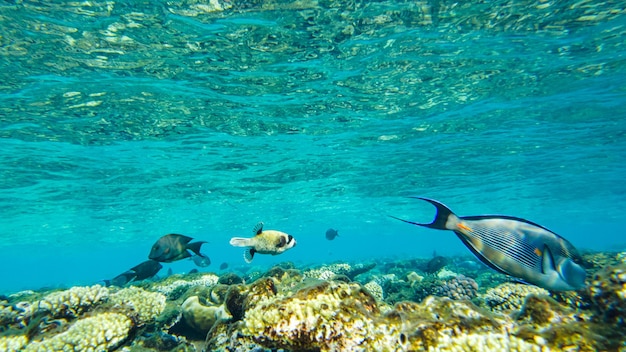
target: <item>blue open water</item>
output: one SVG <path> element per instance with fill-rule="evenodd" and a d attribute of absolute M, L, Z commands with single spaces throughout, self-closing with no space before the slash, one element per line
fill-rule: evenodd
<path fill-rule="evenodd" d="M 116 275 L 145 260 L 153 242 L 166 233 L 179 233 L 210 242 L 202 248 L 214 264 L 201 270 L 216 271 L 222 261 L 233 267 L 244 266 L 241 250 L 228 245 L 232 236 L 248 236 L 257 222 L 293 235 L 299 245 L 280 256 L 256 256 L 253 265 L 265 268 L 285 260 L 301 265 L 351 261 L 470 253 L 452 233 L 416 228 L 387 217 L 392 215 L 426 222 L 435 214 L 432 206 L 405 197 L 419 195 L 441 200 L 460 215 L 507 214 L 535 221 L 566 237 L 579 249 L 625 250 L 626 244 L 626 15 L 622 1 L 513 1 L 480 2 L 376 1 L 250 1 L 54 2 L 20 1 L 0 6 L 0 293 L 39 288 L 90 284 Z M 183 273 L 195 267 L 190 260 L 164 266 Z M 323 235 L 330 226 L 339 229 L 340 238 L 328 242 Z"/>

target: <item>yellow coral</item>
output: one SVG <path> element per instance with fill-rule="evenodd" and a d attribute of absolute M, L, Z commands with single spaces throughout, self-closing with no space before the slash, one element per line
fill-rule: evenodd
<path fill-rule="evenodd" d="M 89 351 L 105 351 L 114 349 L 127 338 L 133 325 L 131 319 L 119 313 L 103 313 L 98 315 L 78 320 L 66 331 L 51 338 L 33 342 L 26 346 L 24 352 Z"/>
<path fill-rule="evenodd" d="M 0 337 L 0 351 L 7 352 L 14 352 L 21 351 L 28 342 L 27 336 L 19 335 L 17 336 L 10 336 Z"/>
<path fill-rule="evenodd" d="M 163 294 L 156 292 L 149 292 L 137 287 L 130 287 L 121 290 L 110 297 L 110 301 L 115 304 L 124 305 L 131 307 L 136 311 L 141 322 L 144 323 L 151 321 L 157 318 L 164 311 L 166 298 Z"/>

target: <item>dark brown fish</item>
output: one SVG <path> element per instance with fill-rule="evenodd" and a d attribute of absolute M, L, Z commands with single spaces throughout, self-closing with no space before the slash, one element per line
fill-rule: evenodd
<path fill-rule="evenodd" d="M 115 286 L 123 286 L 129 283 L 134 281 L 138 281 L 150 278 L 156 275 L 162 266 L 159 262 L 152 260 L 148 260 L 135 266 L 129 270 L 121 274 L 110 280 L 104 280 L 106 286 L 114 285 Z"/>
<path fill-rule="evenodd" d="M 327 230 L 325 235 L 327 240 L 334 240 L 336 236 L 337 238 L 338 236 L 338 230 L 336 230 L 331 228 Z"/>
<path fill-rule="evenodd" d="M 148 258 L 156 261 L 168 263 L 187 258 L 193 256 L 188 252 L 191 251 L 201 257 L 205 257 L 200 251 L 201 246 L 206 241 L 200 241 L 192 243 L 188 243 L 194 238 L 178 234 L 169 234 L 161 237 L 153 246 Z"/>

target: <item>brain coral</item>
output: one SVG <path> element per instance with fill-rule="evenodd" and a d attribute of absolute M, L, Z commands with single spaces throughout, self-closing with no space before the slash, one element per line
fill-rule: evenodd
<path fill-rule="evenodd" d="M 28 344 L 24 350 L 26 352 L 36 352 L 48 351 L 52 352 L 61 351 L 106 351 L 111 350 L 117 347 L 128 337 L 133 325 L 131 319 L 119 313 L 102 313 L 97 315 L 79 320 L 75 323 L 66 331 L 51 338 L 39 341 L 35 341 Z"/>
<path fill-rule="evenodd" d="M 133 308 L 136 312 L 141 323 L 145 323 L 155 319 L 164 311 L 166 298 L 164 295 L 157 292 L 149 292 L 137 287 L 130 287 L 121 290 L 115 294 L 111 295 L 109 300 L 114 304 L 126 306 Z"/>
<path fill-rule="evenodd" d="M 483 296 L 483 298 L 488 307 L 495 311 L 499 312 L 513 310 L 520 310 L 526 297 L 531 294 L 540 295 L 549 295 L 548 291 L 542 288 L 536 286 L 510 283 L 505 283 L 488 290 Z"/>
<path fill-rule="evenodd" d="M 439 296 L 444 296 L 453 299 L 457 300 L 462 299 L 471 299 L 477 296 L 478 292 L 478 284 L 474 280 L 463 275 L 458 275 L 444 284 L 439 286 L 435 290 L 435 294 Z"/>

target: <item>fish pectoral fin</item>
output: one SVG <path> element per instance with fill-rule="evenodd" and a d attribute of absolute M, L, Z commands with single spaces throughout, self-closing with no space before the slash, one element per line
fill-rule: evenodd
<path fill-rule="evenodd" d="M 550 250 L 547 246 L 544 246 L 542 257 L 542 273 L 545 274 L 556 271 L 556 268 L 554 258 Z"/>
<path fill-rule="evenodd" d="M 252 262 L 254 255 L 255 251 L 256 252 L 254 248 L 250 248 L 244 251 L 244 259 L 248 264 Z"/>
<path fill-rule="evenodd" d="M 263 222 L 258 222 L 253 229 L 253 233 L 256 235 L 258 235 L 263 232 L 263 228 L 264 224 Z"/>

